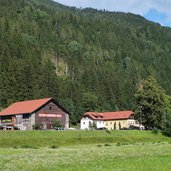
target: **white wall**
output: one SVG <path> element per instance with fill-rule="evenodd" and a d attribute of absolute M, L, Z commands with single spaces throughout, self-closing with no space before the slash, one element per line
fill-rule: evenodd
<path fill-rule="evenodd" d="M 65 128 L 69 128 L 69 115 L 67 114 L 65 114 L 65 120 L 66 118 L 65 124 Z"/>
<path fill-rule="evenodd" d="M 94 121 L 93 120 L 88 117 L 84 117 L 81 119 L 80 128 L 81 129 L 91 129 L 89 127 L 91 122 L 92 125 L 94 123 L 92 122 L 96 122 L 95 123 L 98 129 L 99 128 L 103 128 L 104 126 L 104 121 Z"/>
<path fill-rule="evenodd" d="M 97 128 L 104 128 L 105 126 L 104 121 L 95 121 L 97 126 Z"/>
<path fill-rule="evenodd" d="M 90 122 L 93 123 L 93 119 L 92 121 L 91 119 L 87 117 L 83 117 L 81 120 L 80 129 L 89 129 L 90 123 Z"/>

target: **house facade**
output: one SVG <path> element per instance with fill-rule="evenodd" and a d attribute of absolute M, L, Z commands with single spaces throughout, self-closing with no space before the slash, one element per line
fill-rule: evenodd
<path fill-rule="evenodd" d="M 61 121 L 61 124 L 63 128 L 68 128 L 69 126 L 69 112 L 56 101 L 52 98 L 47 98 L 43 99 L 33 100 L 13 103 L 12 105 L 0 112 L 0 125 L 4 127 L 16 127 L 21 130 L 31 130 L 36 126 L 40 128 L 38 129 L 52 129 L 54 123 L 57 119 Z"/>
<path fill-rule="evenodd" d="M 84 115 L 84 117 L 82 117 L 80 127 L 81 125 L 80 129 L 91 129 L 92 126 L 93 128 L 93 123 L 95 123 L 97 128 L 98 129 L 106 127 L 105 126 L 105 125 L 104 121 L 96 119 L 94 119 L 88 116 L 89 115 Z"/>
<path fill-rule="evenodd" d="M 109 130 L 118 130 L 124 128 L 129 128 L 131 124 L 132 125 L 134 126 L 136 125 L 136 121 L 134 119 L 134 113 L 131 111 L 118 111 L 114 112 L 105 112 L 101 113 L 95 112 L 86 112 L 83 116 L 81 120 L 80 127 L 82 129 L 91 129 L 91 128 L 93 124 L 96 124 L 97 129 L 104 128 L 105 128 Z"/>

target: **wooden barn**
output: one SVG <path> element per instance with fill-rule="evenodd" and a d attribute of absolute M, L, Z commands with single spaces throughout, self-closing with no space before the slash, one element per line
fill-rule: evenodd
<path fill-rule="evenodd" d="M 52 129 L 54 123 L 57 119 L 60 120 L 63 128 L 68 128 L 69 126 L 69 112 L 56 101 L 52 98 L 46 98 L 44 99 L 33 100 L 18 102 L 12 104 L 12 105 L 0 112 L 0 123 L 1 127 L 13 128 L 17 128 L 21 130 L 31 130 L 36 126 L 37 126 L 41 129 Z"/>

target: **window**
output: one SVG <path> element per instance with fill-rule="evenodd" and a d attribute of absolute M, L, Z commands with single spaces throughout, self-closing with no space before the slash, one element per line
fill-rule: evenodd
<path fill-rule="evenodd" d="M 23 117 L 23 119 L 28 119 L 30 115 L 28 114 L 24 114 Z"/>
<path fill-rule="evenodd" d="M 50 105 L 49 109 L 51 110 L 52 108 Z"/>
<path fill-rule="evenodd" d="M 83 122 L 83 125 L 85 125 L 85 122 Z"/>

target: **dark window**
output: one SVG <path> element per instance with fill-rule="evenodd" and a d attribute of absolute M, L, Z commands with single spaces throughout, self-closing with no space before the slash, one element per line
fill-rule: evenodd
<path fill-rule="evenodd" d="M 49 109 L 51 110 L 52 108 L 50 105 Z"/>
<path fill-rule="evenodd" d="M 28 118 L 29 118 L 29 114 L 23 114 L 23 119 Z"/>

